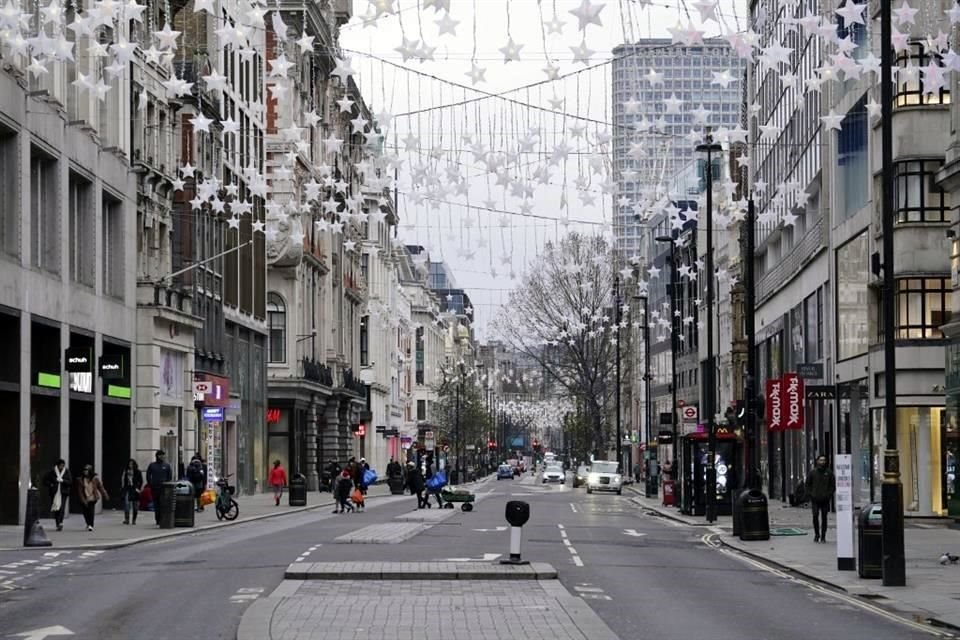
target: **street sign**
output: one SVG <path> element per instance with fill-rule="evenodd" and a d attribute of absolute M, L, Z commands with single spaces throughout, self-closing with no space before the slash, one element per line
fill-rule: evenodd
<path fill-rule="evenodd" d="M 466 450 L 468 451 L 472 451 L 476 450 L 476 445 L 472 444 L 467 444 L 466 446 Z"/>
<path fill-rule="evenodd" d="M 838 570 L 851 570 L 855 567 L 854 560 L 854 526 L 853 483 L 852 454 L 839 454 L 834 457 L 836 491 L 835 495 L 837 548 Z"/>
<path fill-rule="evenodd" d="M 195 380 L 193 383 L 193 390 L 194 394 L 206 394 L 212 392 L 212 382 L 204 380 Z"/>
<path fill-rule="evenodd" d="M 204 407 L 202 411 L 202 417 L 205 422 L 223 422 L 225 415 L 225 409 L 222 407 Z"/>
<path fill-rule="evenodd" d="M 691 422 L 696 423 L 699 417 L 698 407 L 694 406 L 683 406 L 681 409 L 682 420 L 685 422 Z"/>
<path fill-rule="evenodd" d="M 796 374 L 802 378 L 811 379 L 823 379 L 823 363 L 800 363 L 796 365 Z"/>
<path fill-rule="evenodd" d="M 428 451 L 435 451 L 435 437 L 433 431 L 426 431 L 424 435 L 424 448 Z"/>
<path fill-rule="evenodd" d="M 834 385 L 806 385 L 805 394 L 807 400 L 833 399 L 836 397 Z"/>

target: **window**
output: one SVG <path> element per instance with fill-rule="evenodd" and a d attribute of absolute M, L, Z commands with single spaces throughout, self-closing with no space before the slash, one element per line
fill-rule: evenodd
<path fill-rule="evenodd" d="M 424 331 L 423 327 L 416 328 L 415 361 L 415 380 L 416 384 L 420 385 L 424 384 L 425 375 L 425 354 Z"/>
<path fill-rule="evenodd" d="M 910 50 L 897 54 L 897 73 L 895 87 L 895 107 L 950 104 L 949 77 L 946 78 L 946 86 L 930 93 L 924 86 L 922 73 L 919 69 L 931 63 L 942 63 L 942 56 L 935 53 L 928 53 L 922 43 L 917 42 L 911 44 Z"/>
<path fill-rule="evenodd" d="M 30 228 L 31 238 L 31 265 L 53 273 L 60 273 L 60 241 L 57 170 L 57 160 L 35 148 L 31 152 L 31 214 Z"/>
<path fill-rule="evenodd" d="M 69 232 L 68 236 L 69 250 L 69 272 L 71 280 L 91 287 L 95 286 L 95 250 L 94 241 L 95 221 L 93 217 L 94 208 L 92 200 L 93 188 L 91 182 L 71 171 L 69 178 Z"/>
<path fill-rule="evenodd" d="M 868 294 L 869 272 L 868 238 L 865 231 L 837 250 L 836 259 L 837 289 L 837 359 L 842 360 L 866 353 L 869 345 L 868 322 Z"/>
<path fill-rule="evenodd" d="M 370 281 L 369 276 L 369 254 L 363 253 L 360 257 L 360 268 L 363 281 L 369 285 Z"/>
<path fill-rule="evenodd" d="M 19 171 L 18 166 L 18 139 L 16 134 L 7 130 L 0 128 L 0 192 L 3 196 L 0 200 L 0 251 L 13 256 L 19 256 L 19 238 L 20 202 L 17 189 Z"/>
<path fill-rule="evenodd" d="M 369 366 L 369 316 L 363 316 L 360 321 L 360 362 L 361 366 Z"/>
<path fill-rule="evenodd" d="M 426 421 L 426 400 L 419 399 L 421 400 L 417 400 L 417 421 Z"/>
<path fill-rule="evenodd" d="M 123 205 L 122 201 L 103 191 L 102 196 L 102 256 L 103 290 L 104 295 L 122 298 L 124 294 L 125 268 L 124 253 L 126 244 L 123 235 Z"/>
<path fill-rule="evenodd" d="M 837 201 L 841 221 L 856 214 L 867 202 L 867 197 L 869 169 L 867 152 L 868 140 L 868 124 L 865 106 L 867 97 L 864 95 L 847 114 L 841 123 L 841 129 L 837 134 L 839 174 L 837 182 L 838 197 Z"/>
<path fill-rule="evenodd" d="M 895 163 L 896 178 L 894 192 L 897 222 L 942 222 L 947 220 L 947 211 L 949 207 L 949 198 L 935 182 L 935 175 L 943 163 L 938 160 L 916 160 Z"/>
<path fill-rule="evenodd" d="M 950 321 L 950 295 L 949 278 L 923 278 L 898 279 L 896 283 L 896 339 L 939 339 L 943 337 L 940 327 Z"/>
<path fill-rule="evenodd" d="M 269 362 L 274 363 L 281 363 L 286 362 L 286 316 L 285 305 L 281 297 L 275 293 L 271 292 L 267 294 L 267 311 Z"/>

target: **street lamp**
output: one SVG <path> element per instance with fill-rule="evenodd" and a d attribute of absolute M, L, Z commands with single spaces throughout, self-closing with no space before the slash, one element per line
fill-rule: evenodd
<path fill-rule="evenodd" d="M 619 276 L 615 276 L 614 283 L 614 301 L 615 309 L 614 314 L 616 330 L 616 356 L 615 368 L 616 386 L 615 395 L 616 417 L 616 451 L 618 467 L 622 473 L 623 469 L 622 442 L 621 409 L 621 347 L 620 342 L 621 304 L 619 288 L 620 286 Z"/>
<path fill-rule="evenodd" d="M 458 483 L 462 483 L 462 445 L 461 404 L 461 397 L 465 374 L 465 367 L 462 362 L 458 364 L 459 374 L 456 390 L 456 409 L 455 418 L 456 432 L 455 447 L 456 457 L 455 474 L 456 478 L 453 482 Z"/>
<path fill-rule="evenodd" d="M 894 238 L 894 199 L 893 191 L 895 178 L 893 160 L 892 116 L 893 100 L 892 67 L 894 63 L 892 53 L 892 28 L 891 24 L 892 0 L 881 0 L 880 20 L 881 24 L 881 180 L 882 249 L 883 253 L 882 315 L 884 324 L 884 408 L 886 439 L 886 449 L 884 453 L 884 476 L 881 488 L 882 520 L 882 581 L 885 586 L 905 586 L 904 525 L 902 487 L 899 468 L 899 453 L 897 447 L 895 321 Z"/>
<path fill-rule="evenodd" d="M 671 409 L 672 444 L 671 477 L 674 483 L 674 495 L 676 495 L 679 472 L 677 465 L 678 437 L 677 414 L 677 360 L 679 324 L 675 311 L 677 307 L 677 284 L 676 242 L 672 236 L 658 236 L 654 239 L 658 242 L 670 243 L 670 288 L 669 295 L 671 311 Z M 679 500 L 675 500 L 674 505 L 679 505 Z"/>
<path fill-rule="evenodd" d="M 717 516 L 716 495 L 716 487 L 717 483 L 715 462 L 717 445 L 714 415 L 715 409 L 715 373 L 713 339 L 714 271 L 713 262 L 713 203 L 712 199 L 713 181 L 713 154 L 722 152 L 721 145 L 714 142 L 708 128 L 704 144 L 698 144 L 695 151 L 706 154 L 706 244 L 705 267 L 707 282 L 706 290 L 707 338 L 707 364 L 702 387 L 703 395 L 703 413 L 707 419 L 708 439 L 708 451 L 706 467 L 706 518 L 708 522 L 714 522 Z"/>
<path fill-rule="evenodd" d="M 645 434 L 645 449 L 648 453 L 648 457 L 652 455 L 650 444 L 653 433 L 652 424 L 652 407 L 650 399 L 650 386 L 651 382 L 650 363 L 650 340 L 649 321 L 648 298 L 647 294 L 639 295 L 642 305 L 644 319 L 643 330 L 644 352 L 644 375 L 645 421 L 646 425 Z M 653 483 L 649 473 L 651 466 L 647 461 L 647 467 L 645 471 L 645 498 L 655 497 L 656 484 Z"/>

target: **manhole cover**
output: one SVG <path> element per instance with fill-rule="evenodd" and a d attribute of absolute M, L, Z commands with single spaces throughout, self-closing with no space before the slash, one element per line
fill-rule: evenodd
<path fill-rule="evenodd" d="M 794 527 L 784 527 L 782 528 L 775 528 L 770 530 L 770 535 L 775 536 L 803 536 L 808 534 L 806 530 Z"/>

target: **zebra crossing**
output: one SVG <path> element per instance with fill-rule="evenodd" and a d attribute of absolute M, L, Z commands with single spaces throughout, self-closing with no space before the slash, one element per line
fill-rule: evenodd
<path fill-rule="evenodd" d="M 22 588 L 24 584 L 32 578 L 51 573 L 63 568 L 70 567 L 94 560 L 104 553 L 104 550 L 89 550 L 80 552 L 66 550 L 43 552 L 40 556 L 31 558 L 23 558 L 0 565 L 0 593 L 13 591 Z"/>

